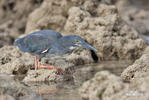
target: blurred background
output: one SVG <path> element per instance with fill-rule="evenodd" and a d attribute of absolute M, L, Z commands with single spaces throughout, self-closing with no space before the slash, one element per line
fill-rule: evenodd
<path fill-rule="evenodd" d="M 70 7 L 74 5 L 74 6 L 81 5 L 78 3 L 77 5 L 77 0 L 73 0 L 73 2 L 69 2 L 69 6 L 64 4 L 65 7 L 61 7 L 60 2 L 62 1 L 55 0 L 55 5 L 52 5 L 50 8 L 50 4 L 47 4 L 48 7 L 49 5 L 49 10 L 46 11 L 54 10 L 48 15 L 50 19 L 51 16 L 52 18 L 45 23 L 47 24 L 39 23 L 38 24 L 38 25 L 32 27 L 34 28 L 30 28 L 30 20 L 34 20 L 34 21 L 42 19 L 41 13 L 43 14 L 50 13 L 50 12 L 43 13 L 42 11 L 36 11 L 42 8 L 42 4 L 44 1 L 44 0 L 0 0 L 0 47 L 2 47 L 4 45 L 12 45 L 13 41 L 21 35 L 26 33 L 26 34 L 36 29 L 52 29 L 61 32 L 65 31 L 64 28 L 65 22 L 68 16 L 67 12 Z M 97 0 L 104 3 L 105 3 L 109 5 L 115 5 L 118 9 L 118 11 L 122 19 L 126 22 L 132 27 L 133 27 L 141 34 L 148 34 L 149 30 L 149 5 L 148 7 L 149 1 L 147 0 Z M 39 12 L 38 13 L 33 16 L 33 13 L 37 13 L 35 12 Z M 33 17 L 32 19 L 30 18 L 29 20 L 29 16 Z M 54 19 L 59 18 L 57 21 Z M 49 1 L 53 2 L 54 1 L 50 0 Z M 46 3 L 48 0 L 45 0 Z M 56 3 L 58 4 L 60 5 L 56 5 Z M 38 17 L 39 15 L 39 18 L 35 18 Z M 82 1 L 79 2 L 83 2 L 83 0 Z M 35 24 L 37 24 L 36 21 Z M 63 8 L 65 9 L 60 9 Z"/>

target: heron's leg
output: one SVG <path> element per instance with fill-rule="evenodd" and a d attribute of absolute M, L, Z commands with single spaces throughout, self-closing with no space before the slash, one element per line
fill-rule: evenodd
<path fill-rule="evenodd" d="M 38 64 L 38 68 L 43 68 L 52 70 L 50 69 L 56 69 L 58 73 L 58 74 L 62 74 L 62 69 L 61 68 L 57 68 L 52 66 L 41 65 L 39 61 Z"/>
<path fill-rule="evenodd" d="M 41 65 L 40 61 L 39 63 L 38 61 L 38 68 L 42 68 L 49 69 L 58 69 L 52 66 Z"/>
<path fill-rule="evenodd" d="M 35 56 L 35 70 L 39 69 L 38 68 L 38 65 L 37 56 Z"/>

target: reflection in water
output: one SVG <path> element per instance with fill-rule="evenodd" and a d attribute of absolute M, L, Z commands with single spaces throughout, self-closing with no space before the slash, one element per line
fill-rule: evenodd
<path fill-rule="evenodd" d="M 149 3 L 149 0 L 130 0 L 131 5 L 133 5 L 138 8 L 141 9 L 149 10 L 149 5 L 148 7 Z"/>
<path fill-rule="evenodd" d="M 41 83 L 35 82 L 37 83 L 32 83 L 28 84 L 28 86 L 41 95 L 42 99 L 45 100 L 80 100 L 82 99 L 78 96 L 78 92 L 77 89 L 79 87 L 72 82 L 67 82 L 55 83 L 57 84 L 53 83 L 52 84 L 50 83 Z"/>

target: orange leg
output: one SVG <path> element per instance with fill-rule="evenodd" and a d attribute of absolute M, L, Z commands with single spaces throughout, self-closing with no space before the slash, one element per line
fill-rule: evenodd
<path fill-rule="evenodd" d="M 38 65 L 37 56 L 35 56 L 35 70 L 39 69 L 38 68 Z"/>
<path fill-rule="evenodd" d="M 41 65 L 39 61 L 38 64 L 38 68 L 42 68 L 49 69 L 57 69 L 55 67 L 51 66 Z"/>
<path fill-rule="evenodd" d="M 58 74 L 61 75 L 62 73 L 62 69 L 61 68 L 57 68 L 52 66 L 41 65 L 39 61 L 38 64 L 38 68 L 43 68 L 52 70 L 50 69 L 56 69 Z"/>

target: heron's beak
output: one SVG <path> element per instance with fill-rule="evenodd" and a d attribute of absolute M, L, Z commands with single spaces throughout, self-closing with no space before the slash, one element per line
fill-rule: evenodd
<path fill-rule="evenodd" d="M 94 51 L 96 51 L 98 50 L 87 43 L 83 43 L 82 45 L 81 43 L 81 46 Z"/>

